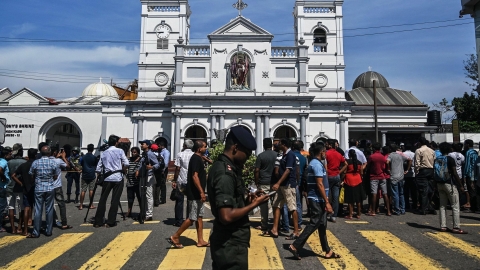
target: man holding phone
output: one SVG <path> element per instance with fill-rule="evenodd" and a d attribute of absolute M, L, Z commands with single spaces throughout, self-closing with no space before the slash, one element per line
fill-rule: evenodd
<path fill-rule="evenodd" d="M 245 188 L 242 178 L 242 169 L 245 163 L 248 159 L 257 145 L 251 133 L 246 130 L 241 126 L 234 126 L 230 131 L 226 139 L 224 152 L 213 165 L 209 171 L 207 183 L 208 197 L 211 207 L 212 214 L 215 216 L 212 232 L 210 238 L 212 265 L 212 269 L 248 269 L 248 250 L 250 239 L 250 225 L 248 215 L 249 212 L 259 205 L 268 201 L 269 197 L 261 191 L 257 191 L 255 194 L 251 193 L 247 200 L 244 200 Z"/>
<path fill-rule="evenodd" d="M 310 211 L 311 215 L 310 222 L 295 241 L 288 248 L 297 260 L 300 260 L 299 251 L 303 247 L 310 236 L 312 234 L 318 229 L 318 232 L 322 249 L 325 253 L 324 258 L 329 259 L 340 258 L 340 256 L 331 250 L 328 244 L 326 235 L 327 221 L 327 213 L 334 213 L 328 199 L 329 185 L 328 180 L 325 176 L 327 171 L 321 161 L 325 159 L 326 153 L 323 144 L 317 144 L 313 143 L 309 152 L 313 154 L 313 158 L 308 167 L 307 187 L 308 197 Z"/>

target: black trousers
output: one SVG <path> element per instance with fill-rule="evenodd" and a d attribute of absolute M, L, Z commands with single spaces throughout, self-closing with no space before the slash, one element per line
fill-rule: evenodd
<path fill-rule="evenodd" d="M 420 206 L 420 211 L 422 212 L 426 212 L 433 209 L 430 204 L 430 201 L 433 196 L 434 192 L 434 191 L 431 187 L 432 182 L 433 184 L 433 169 L 420 169 L 419 172 L 416 177 L 419 196 Z"/>
<path fill-rule="evenodd" d="M 156 185 L 155 183 L 154 190 L 154 205 L 158 205 L 166 202 L 166 179 L 165 175 L 162 171 L 161 173 L 155 173 Z"/>
<path fill-rule="evenodd" d="M 107 224 L 112 226 L 116 226 L 116 218 L 120 201 L 120 198 L 123 191 L 124 181 L 123 179 L 119 182 L 110 182 L 104 181 L 102 188 L 102 192 L 95 216 L 95 224 L 100 226 L 104 224 L 104 220 L 106 208 L 106 203 L 111 191 L 112 192 L 111 205 L 108 213 Z"/>
<path fill-rule="evenodd" d="M 298 250 L 303 247 L 310 236 L 312 234 L 317 230 L 319 235 L 321 245 L 323 251 L 327 253 L 330 252 L 330 248 L 328 244 L 326 233 L 327 223 L 327 214 L 325 210 L 325 202 L 317 202 L 313 199 L 309 199 L 309 206 L 311 215 L 310 219 L 310 223 L 307 225 L 298 238 L 294 241 L 292 245 Z"/>
<path fill-rule="evenodd" d="M 184 220 L 184 194 L 181 192 L 177 192 L 177 195 L 175 203 L 175 224 L 182 224 Z"/>
<path fill-rule="evenodd" d="M 248 247 L 245 246 L 228 244 L 226 245 L 218 244 L 212 240 L 210 246 L 212 262 L 212 270 L 225 270 L 227 269 L 232 270 L 248 270 Z"/>
<path fill-rule="evenodd" d="M 69 172 L 66 174 L 67 182 L 67 195 L 71 195 L 71 191 L 73 182 L 75 182 L 75 195 L 77 195 L 77 197 L 80 193 L 80 173 L 74 172 Z"/>
<path fill-rule="evenodd" d="M 55 188 L 55 201 L 57 202 L 60 212 L 60 214 L 62 226 L 64 226 L 68 225 L 67 220 L 66 209 L 63 191 L 62 187 L 57 187 L 59 188 Z M 58 217 L 54 207 L 54 219 L 58 221 Z"/>
<path fill-rule="evenodd" d="M 405 203 L 406 209 L 416 210 L 418 205 L 418 190 L 415 177 L 405 177 L 404 193 Z M 410 197 L 412 201 L 411 205 L 410 203 Z"/>
<path fill-rule="evenodd" d="M 127 187 L 127 192 L 128 208 L 130 209 L 132 208 L 134 203 L 135 197 L 137 198 L 139 204 L 141 203 L 140 190 L 139 185 L 133 185 L 135 186 Z"/>

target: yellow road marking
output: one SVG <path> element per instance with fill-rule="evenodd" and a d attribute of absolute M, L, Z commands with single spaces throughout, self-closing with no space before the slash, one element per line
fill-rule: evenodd
<path fill-rule="evenodd" d="M 167 254 L 164 258 L 158 269 L 166 270 L 169 269 L 202 269 L 203 264 L 207 248 L 199 248 L 196 246 L 197 242 L 197 234 L 195 229 L 187 229 L 182 235 L 180 239 L 181 243 L 185 247 L 182 249 L 170 249 Z M 203 229 L 203 237 L 205 241 L 208 241 L 210 233 L 210 229 Z"/>
<path fill-rule="evenodd" d="M 477 227 L 475 226 L 480 226 L 480 224 L 467 224 L 461 223 L 461 226 L 472 226 Z"/>
<path fill-rule="evenodd" d="M 133 231 L 131 232 L 122 232 L 104 248 L 87 262 L 80 267 L 80 269 L 119 269 L 130 259 L 133 254 L 140 246 L 145 240 L 152 231 Z"/>
<path fill-rule="evenodd" d="M 417 269 L 421 270 L 430 269 L 442 269 L 446 268 L 434 260 L 420 253 L 419 251 L 400 239 L 387 231 L 358 231 L 361 235 L 374 244 L 383 252 L 402 265 L 408 269 Z"/>
<path fill-rule="evenodd" d="M 480 247 L 462 240 L 450 234 L 442 233 L 426 233 L 426 235 L 448 248 L 455 249 L 455 250 L 474 258 L 480 261 Z"/>
<path fill-rule="evenodd" d="M 85 224 L 80 224 L 80 226 L 85 226 L 89 227 L 92 226 L 93 228 L 93 224 L 89 224 L 87 223 Z"/>
<path fill-rule="evenodd" d="M 260 235 L 257 231 L 253 231 L 251 235 L 250 244 L 251 248 L 249 250 L 249 269 L 284 269 L 281 259 L 280 255 L 276 246 L 273 238 L 269 237 L 264 237 Z"/>
<path fill-rule="evenodd" d="M 317 257 L 326 269 L 367 269 L 335 236 L 329 231 L 327 231 L 327 237 L 330 248 L 337 254 L 339 254 L 342 258 L 334 259 L 326 259 L 322 257 Z M 316 231 L 308 238 L 307 242 L 311 249 L 316 253 L 323 256 L 325 254 L 322 249 L 319 239 L 318 231 Z"/>
<path fill-rule="evenodd" d="M 144 224 L 156 224 L 160 223 L 160 221 L 144 221 Z M 141 223 L 137 222 L 134 222 L 131 224 L 135 225 L 139 225 Z"/>
<path fill-rule="evenodd" d="M 2 248 L 15 243 L 22 240 L 26 238 L 25 236 L 5 236 L 1 238 L 0 239 L 0 248 Z"/>
<path fill-rule="evenodd" d="M 367 221 L 345 221 L 345 223 L 350 224 L 369 224 L 369 222 Z"/>
<path fill-rule="evenodd" d="M 8 270 L 17 269 L 21 270 L 28 269 L 39 269 L 43 267 L 60 256 L 73 247 L 91 235 L 93 233 L 67 233 L 61 235 L 57 237 L 45 244 L 37 248 L 31 252 L 23 256 L 16 259 L 0 269 L 10 269 Z M 30 241 L 35 241 L 35 239 L 27 239 Z"/>

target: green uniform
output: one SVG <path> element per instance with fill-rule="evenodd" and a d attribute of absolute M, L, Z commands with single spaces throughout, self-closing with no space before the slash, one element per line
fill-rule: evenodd
<path fill-rule="evenodd" d="M 250 225 L 248 215 L 230 224 L 224 225 L 219 220 L 219 210 L 224 207 L 235 208 L 241 208 L 245 207 L 245 199 L 244 201 L 245 187 L 242 178 L 242 171 L 236 167 L 230 159 L 224 155 L 220 155 L 209 171 L 207 184 L 208 188 L 208 196 L 212 213 L 215 217 L 213 228 L 210 238 L 212 265 L 213 269 L 248 269 L 248 250 L 250 239 Z"/>

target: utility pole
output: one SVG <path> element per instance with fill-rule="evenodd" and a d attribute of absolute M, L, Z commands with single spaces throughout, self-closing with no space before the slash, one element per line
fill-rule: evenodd
<path fill-rule="evenodd" d="M 378 122 L 377 105 L 377 95 L 376 84 L 376 80 L 373 80 L 373 91 L 374 109 L 374 115 L 375 133 L 375 138 L 376 142 L 379 142 L 378 131 Z"/>

